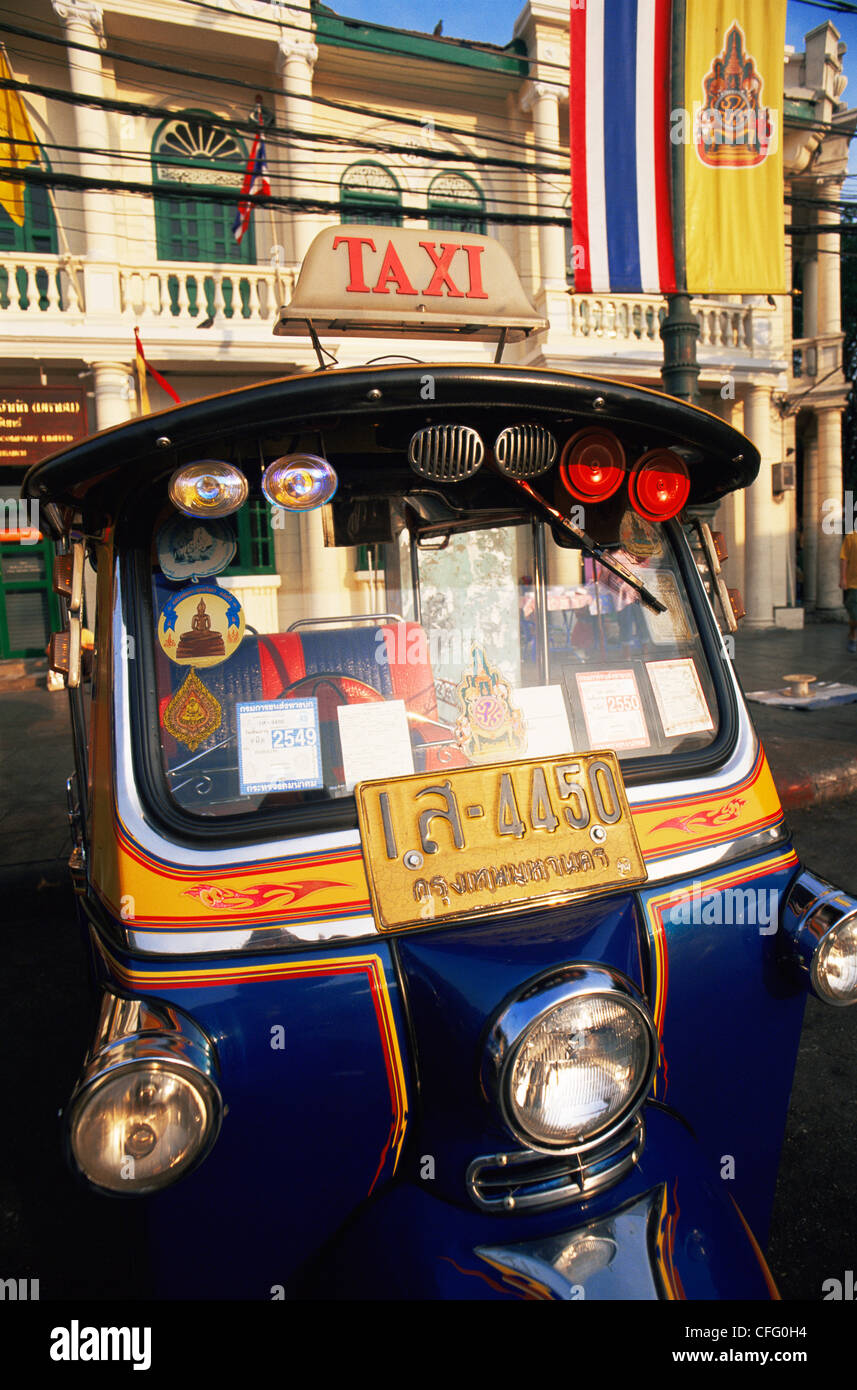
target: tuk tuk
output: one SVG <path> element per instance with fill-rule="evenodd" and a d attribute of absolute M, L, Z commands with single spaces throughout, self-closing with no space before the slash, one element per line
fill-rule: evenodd
<path fill-rule="evenodd" d="M 310 332 L 320 369 L 190 403 L 98 434 L 31 469 L 23 485 L 59 545 L 55 582 L 66 616 L 51 657 L 69 687 L 74 737 L 71 870 L 98 1001 L 91 1045 L 62 1121 L 69 1162 L 96 1194 L 144 1199 L 156 1287 L 161 1298 L 760 1299 L 778 1296 L 763 1256 L 806 993 L 840 1006 L 857 1000 L 857 901 L 801 867 L 723 637 L 737 621 L 721 569 L 723 549 L 698 510 L 754 480 L 760 457 L 750 441 L 707 411 L 628 383 L 499 362 L 502 346 L 542 326 L 502 248 L 488 237 L 347 225 L 319 233 L 275 333 Z M 453 360 L 331 369 L 320 335 L 456 334 Z M 269 554 L 262 573 L 235 573 L 241 535 Z M 497 362 L 466 362 L 461 344 L 497 338 Z M 84 612 L 88 562 L 97 578 Z"/>

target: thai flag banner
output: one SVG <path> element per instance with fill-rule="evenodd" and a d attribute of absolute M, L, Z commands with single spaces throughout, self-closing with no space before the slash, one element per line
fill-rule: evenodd
<path fill-rule="evenodd" d="M 570 130 L 575 289 L 580 292 L 673 292 L 676 288 L 670 170 L 671 0 L 571 0 L 570 49 Z"/>
<path fill-rule="evenodd" d="M 249 226 L 254 205 L 246 200 L 248 196 L 265 195 L 270 196 L 271 190 L 267 175 L 266 151 L 261 131 L 255 135 L 244 177 L 238 207 L 233 225 L 233 239 L 239 245 Z"/>

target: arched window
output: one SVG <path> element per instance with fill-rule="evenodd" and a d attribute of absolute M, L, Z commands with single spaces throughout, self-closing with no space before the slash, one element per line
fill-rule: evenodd
<path fill-rule="evenodd" d="M 485 234 L 486 228 L 484 215 L 485 200 L 477 184 L 468 176 L 455 172 L 445 172 L 436 176 L 429 187 L 428 196 L 428 209 L 429 227 L 433 230 L 447 230 Z"/>
<path fill-rule="evenodd" d="M 247 150 L 242 139 L 208 112 L 186 111 L 167 119 L 157 128 L 152 145 L 152 156 L 158 257 L 162 260 L 249 263 L 256 261 L 252 221 L 240 244 L 234 241 L 232 229 L 247 162 Z M 193 189 L 217 189 L 225 195 L 223 202 L 194 197 Z M 158 184 L 187 189 L 187 195 L 164 197 L 158 195 Z"/>
<path fill-rule="evenodd" d="M 343 205 L 341 216 L 341 223 L 366 223 L 393 226 L 402 226 L 400 187 L 393 175 L 381 165 L 371 161 L 366 161 L 350 166 L 343 174 L 340 185 L 340 198 Z"/>

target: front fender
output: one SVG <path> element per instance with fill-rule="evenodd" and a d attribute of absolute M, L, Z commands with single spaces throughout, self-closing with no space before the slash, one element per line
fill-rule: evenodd
<path fill-rule="evenodd" d="M 519 1214 L 495 1216 L 458 1206 L 434 1196 L 431 1181 L 397 1183 L 386 1191 L 324 1253 L 295 1290 L 297 1297 L 403 1299 L 680 1300 L 719 1299 L 762 1300 L 779 1297 L 763 1256 L 730 1192 L 730 1180 L 713 1170 L 682 1122 L 658 1106 L 646 1106 L 646 1147 L 637 1167 L 623 1182 L 597 1198 L 534 1216 Z"/>

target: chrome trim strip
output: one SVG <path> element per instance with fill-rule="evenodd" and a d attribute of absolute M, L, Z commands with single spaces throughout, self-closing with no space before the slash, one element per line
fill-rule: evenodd
<path fill-rule="evenodd" d="M 681 879 L 689 875 L 728 864 L 733 861 L 751 858 L 791 843 L 791 833 L 783 820 L 776 824 L 755 832 L 751 835 L 737 836 L 732 840 L 675 855 L 669 858 L 646 864 L 648 872 L 648 879 L 641 889 L 669 880 Z"/>
<path fill-rule="evenodd" d="M 371 913 L 348 919 L 335 919 L 317 923 L 307 922 L 263 928 L 223 928 L 207 931 L 164 930 L 157 932 L 136 927 L 132 924 L 122 924 L 118 936 L 121 945 L 139 954 L 160 956 L 223 955 L 251 952 L 267 954 L 331 942 L 348 943 L 377 938 L 378 933 Z"/>
<path fill-rule="evenodd" d="M 479 1156 L 469 1164 L 466 1175 L 467 1188 L 472 1201 L 481 1210 L 491 1213 L 544 1210 L 582 1200 L 617 1183 L 637 1164 L 645 1145 L 645 1128 L 642 1116 L 637 1114 L 629 1127 L 626 1121 L 621 1131 L 610 1139 L 584 1149 L 554 1153 L 553 1162 L 546 1153 L 532 1150 Z M 562 1185 L 547 1190 L 519 1191 L 529 1185 L 539 1189 L 555 1178 L 563 1179 Z M 486 1185 L 489 1191 L 498 1191 L 496 1196 L 486 1196 Z M 507 1172 L 508 1180 L 504 1185 L 502 1178 Z M 503 1186 L 516 1190 L 503 1192 Z M 605 1163 L 611 1164 L 605 1170 L 600 1166 Z M 498 1176 L 489 1178 L 492 1169 Z"/>

